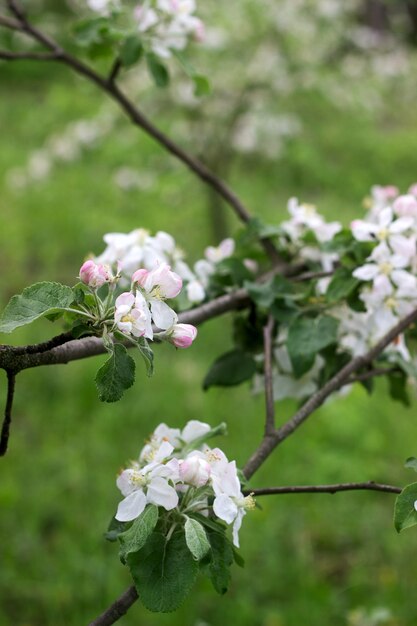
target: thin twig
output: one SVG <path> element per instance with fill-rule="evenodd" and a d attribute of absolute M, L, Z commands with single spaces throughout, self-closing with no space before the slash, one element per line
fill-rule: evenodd
<path fill-rule="evenodd" d="M 19 22 L 6 16 L 2 15 L 0 15 L 0 27 L 4 27 L 13 30 L 21 30 L 21 26 Z"/>
<path fill-rule="evenodd" d="M 5 373 L 7 373 L 7 382 L 8 386 L 6 403 L 3 422 L 0 439 L 0 456 L 4 456 L 7 451 L 10 431 L 10 427 L 12 419 L 12 411 L 15 388 L 15 383 L 16 375 L 14 371 L 9 370 Z"/>
<path fill-rule="evenodd" d="M 371 481 L 366 482 L 330 484 L 326 485 L 288 486 L 273 487 L 247 490 L 243 491 L 244 495 L 254 495 L 255 497 L 267 495 L 295 494 L 304 493 L 325 493 L 334 494 L 338 492 L 360 490 L 368 490 L 392 493 L 401 493 L 402 489 L 396 486 L 377 483 Z"/>
<path fill-rule="evenodd" d="M 265 437 L 275 431 L 275 410 L 273 390 L 272 354 L 272 337 L 274 326 L 274 320 L 271 314 L 269 315 L 267 324 L 265 325 L 263 330 L 264 346 L 264 375 L 265 397 L 265 408 L 266 412 L 265 427 Z"/>
<path fill-rule="evenodd" d="M 198 159 L 189 154 L 155 126 L 144 115 L 129 99 L 120 89 L 114 81 L 102 76 L 79 59 L 63 49 L 55 40 L 41 31 L 29 22 L 18 0 L 6 0 L 12 13 L 18 18 L 20 30 L 42 44 L 54 53 L 51 59 L 65 64 L 94 83 L 115 100 L 131 120 L 134 125 L 138 126 L 169 152 L 185 164 L 202 181 L 213 188 L 233 209 L 240 220 L 247 224 L 252 218 L 251 214 L 242 202 L 223 180 L 215 174 Z M 260 242 L 273 263 L 277 266 L 284 266 L 282 260 L 272 241 L 267 238 L 261 238 Z"/>
<path fill-rule="evenodd" d="M 4 50 L 0 50 L 0 59 L 7 61 L 33 60 L 42 61 L 51 61 L 59 59 L 56 53 L 29 52 L 13 52 Z"/>
<path fill-rule="evenodd" d="M 303 273 L 290 279 L 294 282 L 306 282 L 312 280 L 317 280 L 323 278 L 330 277 L 334 275 L 334 270 L 329 271 L 325 271 L 317 272 L 312 271 Z"/>
<path fill-rule="evenodd" d="M 115 84 L 114 83 L 122 67 L 122 64 L 119 58 L 116 58 L 111 68 L 107 81 L 109 85 Z"/>
<path fill-rule="evenodd" d="M 345 385 L 353 384 L 357 382 L 365 382 L 373 378 L 388 375 L 392 373 L 401 372 L 400 368 L 397 366 L 386 368 L 375 368 L 354 376 L 350 377 L 345 383 Z"/>
<path fill-rule="evenodd" d="M 256 451 L 252 455 L 246 464 L 243 471 L 246 477 L 250 478 L 253 474 L 264 462 L 274 449 L 300 427 L 325 401 L 331 394 L 345 385 L 355 372 L 370 365 L 373 361 L 383 350 L 412 324 L 417 320 L 417 308 L 397 324 L 370 350 L 364 355 L 353 358 L 320 389 L 308 399 L 295 415 L 282 426 L 271 434 L 264 437 Z"/>
<path fill-rule="evenodd" d="M 34 354 L 39 354 L 47 352 L 59 346 L 74 340 L 72 332 L 66 332 L 52 338 L 49 340 L 41 343 L 23 346 L 10 346 L 8 347 L 13 355 Z"/>
<path fill-rule="evenodd" d="M 111 606 L 98 617 L 91 622 L 88 626 L 110 626 L 120 619 L 138 599 L 138 595 L 134 586 L 132 586 L 124 592 Z"/>

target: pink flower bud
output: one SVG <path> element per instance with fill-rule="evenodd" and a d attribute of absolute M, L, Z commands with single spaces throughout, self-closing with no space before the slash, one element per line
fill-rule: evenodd
<path fill-rule="evenodd" d="M 95 289 L 99 288 L 107 282 L 110 282 L 113 278 L 109 269 L 109 268 L 104 265 L 100 264 L 96 264 L 93 260 L 87 260 L 81 267 L 79 272 L 79 276 L 82 282 L 91 287 Z"/>
<path fill-rule="evenodd" d="M 139 286 L 144 287 L 145 280 L 149 273 L 149 271 L 145 269 L 140 269 L 136 271 L 135 271 L 132 277 L 132 282 L 136 282 Z"/>
<path fill-rule="evenodd" d="M 197 487 L 201 487 L 208 483 L 211 473 L 211 467 L 209 463 L 202 458 L 194 454 L 185 459 L 179 461 L 179 473 L 180 479 L 186 483 Z"/>
<path fill-rule="evenodd" d="M 187 324 L 177 324 L 173 326 L 171 331 L 169 335 L 169 341 L 178 348 L 188 348 L 192 343 L 195 339 L 197 335 L 197 330 L 194 326 Z"/>
<path fill-rule="evenodd" d="M 393 209 L 396 214 L 401 217 L 408 216 L 417 217 L 417 200 L 414 195 L 410 194 L 406 194 L 398 197 L 393 204 Z"/>

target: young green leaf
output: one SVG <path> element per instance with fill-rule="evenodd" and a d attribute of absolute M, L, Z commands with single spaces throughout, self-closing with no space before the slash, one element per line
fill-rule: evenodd
<path fill-rule="evenodd" d="M 230 566 L 233 564 L 234 558 L 232 545 L 224 533 L 214 532 L 209 532 L 209 542 L 210 542 L 212 558 L 209 566 L 210 578 L 215 590 L 220 594 L 226 593 L 230 582 Z"/>
<path fill-rule="evenodd" d="M 194 519 L 188 518 L 185 524 L 185 537 L 187 545 L 194 558 L 198 561 L 204 557 L 210 549 L 210 545 L 205 531 L 202 525 Z"/>
<path fill-rule="evenodd" d="M 225 354 L 218 358 L 212 365 L 203 382 L 203 389 L 206 390 L 213 386 L 232 386 L 237 385 L 251 378 L 254 374 L 256 370 L 256 363 L 251 355 L 240 350 L 236 349 Z"/>
<path fill-rule="evenodd" d="M 152 350 L 149 346 L 148 342 L 145 337 L 138 338 L 137 344 L 146 367 L 148 377 L 152 376 L 154 372 L 154 354 Z"/>
<path fill-rule="evenodd" d="M 118 401 L 122 396 L 125 390 L 129 388 L 133 385 L 135 378 L 135 362 L 128 354 L 126 348 L 121 344 L 114 344 L 114 349 L 109 358 L 98 371 L 95 380 L 98 390 L 100 400 L 109 403 Z"/>
<path fill-rule="evenodd" d="M 417 483 L 413 483 L 405 487 L 396 499 L 394 517 L 394 524 L 397 531 L 399 533 L 408 528 L 417 525 L 417 512 L 415 509 L 414 504 L 417 500 Z"/>
<path fill-rule="evenodd" d="M 146 59 L 149 71 L 156 85 L 157 86 L 162 88 L 167 86 L 169 83 L 169 74 L 167 69 L 165 65 L 161 63 L 156 55 L 152 54 L 147 54 Z"/>
<path fill-rule="evenodd" d="M 70 306 L 74 298 L 73 290 L 69 287 L 58 283 L 50 282 L 40 282 L 28 287 L 23 290 L 22 294 L 13 296 L 6 307 L 0 319 L 0 332 L 6 333 L 10 333 L 17 328 L 24 325 L 29 324 L 41 317 L 58 313 Z"/>
<path fill-rule="evenodd" d="M 209 95 L 211 91 L 210 82 L 205 76 L 197 74 L 193 74 L 192 78 L 194 85 L 194 95 L 197 97 L 203 97 Z"/>
<path fill-rule="evenodd" d="M 107 530 L 104 536 L 108 541 L 112 542 L 116 542 L 119 535 L 125 532 L 131 526 L 132 522 L 121 522 L 117 520 L 114 516 L 110 522 Z"/>
<path fill-rule="evenodd" d="M 125 67 L 129 67 L 133 65 L 139 61 L 142 56 L 143 52 L 143 48 L 141 40 L 138 35 L 134 34 L 127 37 L 123 43 L 120 50 L 119 57 L 121 62 Z"/>
<path fill-rule="evenodd" d="M 326 291 L 326 297 L 329 302 L 333 303 L 345 299 L 353 292 L 360 282 L 359 280 L 352 275 L 352 271 L 342 267 L 336 270 Z"/>
<path fill-rule="evenodd" d="M 152 504 L 147 506 L 140 516 L 136 519 L 128 530 L 118 535 L 118 538 L 121 544 L 119 556 L 123 563 L 125 563 L 128 556 L 131 553 L 139 551 L 145 544 L 149 536 L 154 529 L 158 520 L 158 507 Z"/>
<path fill-rule="evenodd" d="M 296 378 L 300 378 L 304 374 L 312 368 L 317 354 L 323 349 L 331 345 L 336 343 L 337 339 L 338 320 L 329 316 L 322 316 L 314 319 L 310 318 L 297 318 L 290 324 L 288 333 L 287 346 L 288 351 Z"/>
<path fill-rule="evenodd" d="M 408 457 L 406 461 L 404 467 L 409 469 L 413 469 L 416 473 L 417 471 L 417 459 L 414 457 Z"/>
<path fill-rule="evenodd" d="M 198 571 L 198 564 L 194 559 L 187 546 L 184 531 L 174 533 L 168 542 L 165 536 L 158 532 L 152 533 L 145 545 L 140 551 L 129 554 L 127 558 L 127 563 L 140 598 L 145 607 L 154 612 L 171 612 L 176 610 L 182 603 L 194 584 Z"/>

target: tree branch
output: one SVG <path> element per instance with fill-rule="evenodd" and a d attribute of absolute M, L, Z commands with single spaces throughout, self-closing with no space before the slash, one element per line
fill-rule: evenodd
<path fill-rule="evenodd" d="M 9 370 L 5 373 L 7 373 L 7 380 L 8 386 L 6 403 L 3 422 L 0 439 L 0 456 L 4 456 L 7 451 L 10 431 L 10 427 L 12 419 L 12 410 L 15 388 L 15 383 L 16 375 L 14 371 Z"/>
<path fill-rule="evenodd" d="M 365 382 L 375 377 L 383 376 L 389 374 L 402 371 L 398 366 L 394 366 L 389 368 L 377 368 L 371 369 L 355 376 L 350 377 L 344 384 L 346 385 L 353 384 L 357 382 Z"/>
<path fill-rule="evenodd" d="M 107 81 L 109 85 L 115 84 L 114 83 L 122 67 L 122 64 L 119 58 L 116 58 L 111 68 Z"/>
<path fill-rule="evenodd" d="M 138 599 L 138 595 L 134 586 L 132 586 L 124 592 L 108 609 L 90 623 L 89 626 L 110 626 L 120 619 Z"/>
<path fill-rule="evenodd" d="M 10 11 L 17 17 L 20 30 L 40 43 L 53 52 L 51 59 L 65 64 L 79 74 L 89 79 L 116 101 L 130 119 L 134 125 L 138 126 L 169 152 L 186 165 L 198 178 L 211 187 L 229 204 L 239 219 L 245 223 L 249 222 L 252 218 L 251 214 L 235 193 L 230 189 L 226 183 L 199 160 L 189 154 L 155 126 L 146 117 L 128 98 L 120 89 L 112 78 L 112 71 L 109 78 L 103 77 L 86 64 L 63 49 L 57 42 L 34 26 L 28 21 L 22 8 L 17 0 L 7 0 Z M 273 263 L 278 266 L 283 266 L 282 260 L 272 241 L 267 238 L 261 238 L 260 242 Z M 112 70 L 117 69 L 116 75 L 119 69 L 116 64 Z"/>
<path fill-rule="evenodd" d="M 274 487 L 246 490 L 242 493 L 245 495 L 254 495 L 255 497 L 267 495 L 295 494 L 304 493 L 325 493 L 334 494 L 338 492 L 360 490 L 368 490 L 401 494 L 402 488 L 395 486 L 378 483 L 371 481 L 367 482 L 351 483 L 343 483 L 324 485 L 289 486 Z"/>
<path fill-rule="evenodd" d="M 0 59 L 8 61 L 28 60 L 47 61 L 51 61 L 56 60 L 59 58 L 57 54 L 53 53 L 31 52 L 12 52 L 4 50 L 0 50 Z"/>
<path fill-rule="evenodd" d="M 365 355 L 354 358 L 329 380 L 323 387 L 310 397 L 291 419 L 278 429 L 264 437 L 259 446 L 247 462 L 243 470 L 246 477 L 250 478 L 276 447 L 286 439 L 313 413 L 317 410 L 332 393 L 343 387 L 355 372 L 371 364 L 374 359 L 399 335 L 417 320 L 417 308 L 397 324 L 370 350 Z"/>
<path fill-rule="evenodd" d="M 265 396 L 266 419 L 265 420 L 265 435 L 268 435 L 274 432 L 275 428 L 275 409 L 273 391 L 272 355 L 272 337 L 274 326 L 274 318 L 269 314 L 268 321 L 263 330 L 264 344 L 264 374 Z"/>
<path fill-rule="evenodd" d="M 0 27 L 4 27 L 13 30 L 21 30 L 21 27 L 19 22 L 10 18 L 6 16 L 0 15 Z"/>

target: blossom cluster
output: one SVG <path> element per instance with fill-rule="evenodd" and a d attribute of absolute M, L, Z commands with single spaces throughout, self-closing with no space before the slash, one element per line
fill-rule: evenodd
<path fill-rule="evenodd" d="M 189 347 L 197 335 L 197 331 L 194 326 L 187 324 L 179 324 L 177 313 L 164 301 L 178 296 L 182 287 L 182 279 L 165 263 L 156 263 L 152 270 L 140 269 L 136 270 L 131 277 L 130 290 L 119 294 L 113 303 L 110 297 L 114 291 L 120 278 L 119 270 L 115 275 L 109 264 L 97 263 L 91 259 L 85 262 L 80 269 L 79 275 L 82 282 L 92 290 L 95 296 L 99 311 L 104 319 L 110 322 L 110 332 L 118 331 L 129 337 L 137 338 L 142 337 L 152 340 L 154 336 L 153 324 L 162 331 L 158 336 L 181 348 Z M 99 299 L 97 292 L 105 284 L 110 285 L 104 302 Z"/>
<path fill-rule="evenodd" d="M 204 23 L 195 16 L 196 6 L 195 0 L 144 0 L 139 3 L 135 3 L 131 19 L 144 45 L 148 47 L 150 51 L 162 58 L 169 58 L 173 51 L 183 50 L 191 40 L 200 41 L 204 38 Z M 123 10 L 123 3 L 118 0 L 86 0 L 89 8 L 103 15 L 107 15 L 113 11 L 117 12 Z"/>
<path fill-rule="evenodd" d="M 210 276 L 215 273 L 216 265 L 233 254 L 235 247 L 234 240 L 229 238 L 221 242 L 218 247 L 210 246 L 206 248 L 203 259 L 196 262 L 192 270 L 186 262 L 184 253 L 177 245 L 173 237 L 167 233 L 159 230 L 154 237 L 146 229 L 137 229 L 127 233 L 109 233 L 104 236 L 104 240 L 107 245 L 106 249 L 95 260 L 97 264 L 114 265 L 118 264 L 122 279 L 125 283 L 129 283 L 133 272 L 138 268 L 152 270 L 156 264 L 169 264 L 185 283 L 185 292 L 186 300 L 192 304 L 202 302 L 205 298 Z"/>
<path fill-rule="evenodd" d="M 212 430 L 208 424 L 195 420 L 190 420 L 183 429 L 169 428 L 164 422 L 157 427 L 140 453 L 138 459 L 120 473 L 117 479 L 117 485 L 124 497 L 117 507 L 116 520 L 123 522 L 132 521 L 139 517 L 149 503 L 164 508 L 168 512 L 173 511 L 183 516 L 193 512 L 219 519 L 232 526 L 234 546 L 239 547 L 239 532 L 245 513 L 256 505 L 252 496 L 243 496 L 235 461 L 229 461 L 223 451 L 218 448 L 211 448 L 203 441 L 224 431 L 224 424 Z"/>

